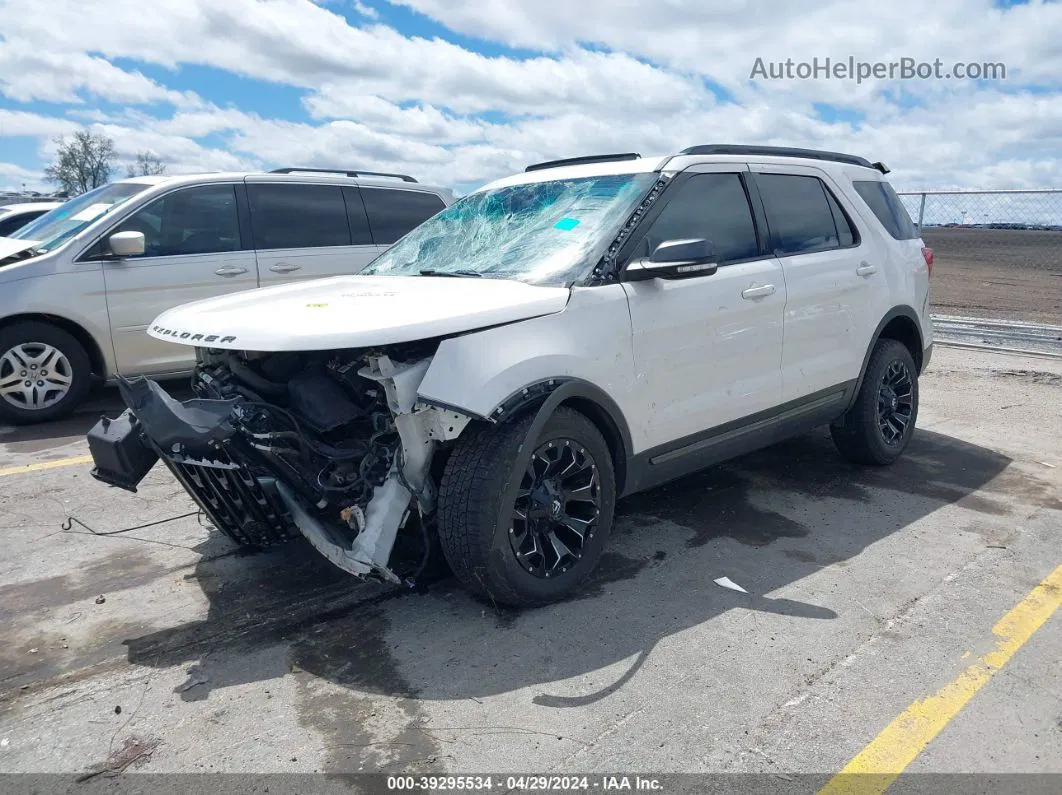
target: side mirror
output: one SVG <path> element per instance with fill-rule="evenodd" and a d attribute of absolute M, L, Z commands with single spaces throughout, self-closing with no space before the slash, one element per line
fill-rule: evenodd
<path fill-rule="evenodd" d="M 144 255 L 146 243 L 144 233 L 135 231 L 126 231 L 113 234 L 108 238 L 108 243 L 112 255 L 119 258 Z"/>
<path fill-rule="evenodd" d="M 629 263 L 625 273 L 625 279 L 629 281 L 649 280 L 655 278 L 675 279 L 711 275 L 718 269 L 718 264 L 715 260 L 713 243 L 707 239 L 666 240 L 657 246 L 648 259 L 642 259 Z"/>

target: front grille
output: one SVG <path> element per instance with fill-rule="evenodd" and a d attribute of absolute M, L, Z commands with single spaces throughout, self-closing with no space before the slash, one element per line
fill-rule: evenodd
<path fill-rule="evenodd" d="M 166 454 L 163 459 L 177 479 L 193 497 L 217 529 L 241 545 L 266 546 L 283 542 L 293 537 L 297 532 L 277 500 L 266 492 L 247 468 L 230 460 L 226 454 L 220 452 L 210 460 L 195 460 Z"/>

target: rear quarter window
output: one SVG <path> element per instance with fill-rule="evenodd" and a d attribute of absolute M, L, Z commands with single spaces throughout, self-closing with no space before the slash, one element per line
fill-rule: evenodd
<path fill-rule="evenodd" d="M 361 193 L 374 241 L 378 245 L 390 245 L 434 215 L 444 209 L 444 202 L 435 194 L 422 191 L 400 190 L 362 186 Z"/>
<path fill-rule="evenodd" d="M 891 185 L 883 181 L 854 181 L 853 185 L 859 195 L 893 238 L 900 240 L 919 238 L 919 232 Z"/>

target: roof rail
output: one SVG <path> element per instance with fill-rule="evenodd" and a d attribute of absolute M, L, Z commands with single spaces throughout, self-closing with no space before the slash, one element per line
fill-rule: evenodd
<path fill-rule="evenodd" d="M 406 182 L 411 182 L 416 183 L 417 181 L 414 177 L 404 174 L 368 171 L 355 171 L 339 169 L 286 167 L 272 170 L 268 173 L 282 174 L 299 173 L 303 172 L 314 173 L 322 173 L 341 174 L 352 178 L 373 176 L 380 177 L 396 178 Z"/>
<path fill-rule="evenodd" d="M 691 146 L 681 152 L 682 155 L 756 155 L 803 158 L 833 161 L 875 169 L 884 174 L 889 171 L 882 162 L 872 163 L 862 157 L 829 151 L 790 147 L 716 144 Z"/>
<path fill-rule="evenodd" d="M 637 153 L 619 153 L 613 154 L 593 155 L 548 161 L 527 166 L 524 172 L 528 172 L 550 168 L 563 166 L 587 164 L 602 162 L 632 160 L 640 159 L 641 155 Z"/>

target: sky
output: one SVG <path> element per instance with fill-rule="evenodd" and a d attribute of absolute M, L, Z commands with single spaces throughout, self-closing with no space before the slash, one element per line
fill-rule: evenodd
<path fill-rule="evenodd" d="M 828 0 L 653 0 L 155 0 L 0 0 L 0 189 L 50 189 L 41 172 L 55 154 L 55 138 L 85 128 L 111 137 L 123 163 L 148 150 L 165 161 L 168 173 L 260 169 L 287 166 L 399 171 L 462 192 L 545 159 L 606 152 L 664 154 L 707 142 L 831 148 L 886 162 L 897 189 L 1062 187 L 1062 2 L 972 0 L 891 0 L 887 3 Z M 898 66 L 903 60 L 937 74 L 904 79 Z M 979 79 L 952 75 L 955 63 L 973 64 Z M 852 63 L 870 75 L 865 80 L 838 72 Z"/>

